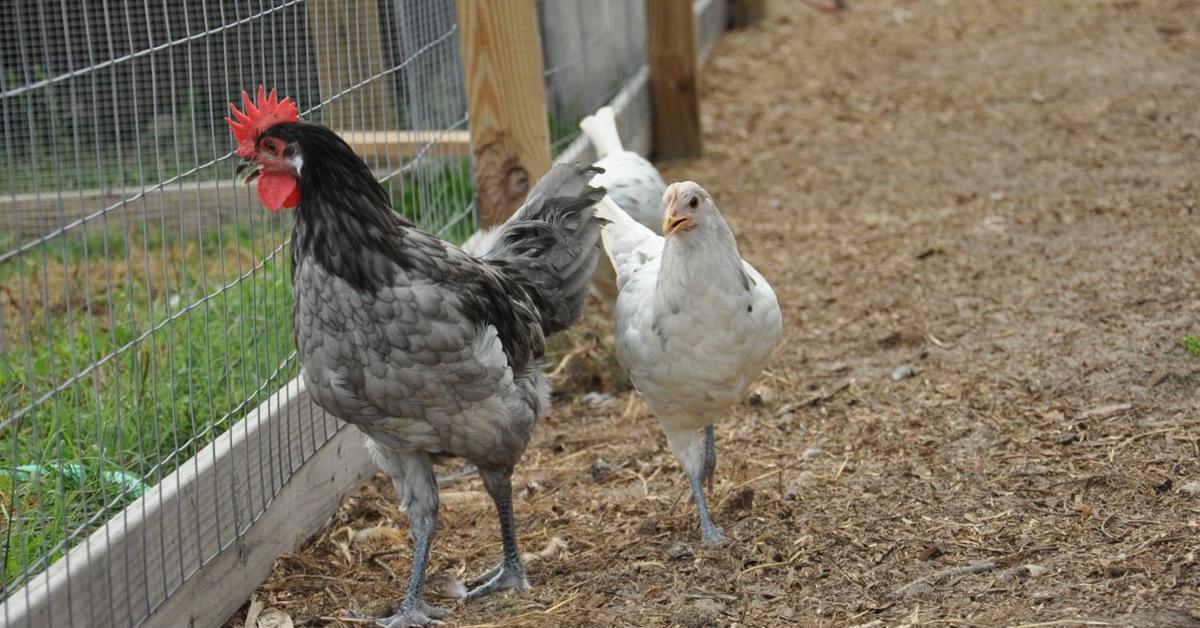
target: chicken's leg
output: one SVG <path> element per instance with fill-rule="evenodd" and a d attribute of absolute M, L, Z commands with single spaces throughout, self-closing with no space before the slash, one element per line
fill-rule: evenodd
<path fill-rule="evenodd" d="M 425 626 L 448 615 L 445 610 L 428 605 L 424 599 L 424 581 L 431 543 L 436 529 L 439 500 L 437 485 L 430 458 L 426 454 L 385 450 L 377 446 L 371 448 L 384 469 L 391 475 L 405 503 L 413 549 L 411 573 L 405 596 L 395 615 L 378 620 L 378 624 L 386 628 L 400 628 L 414 626 Z"/>
<path fill-rule="evenodd" d="M 466 594 L 466 599 L 474 599 L 503 589 L 514 588 L 526 592 L 530 587 L 527 579 L 524 565 L 519 553 L 516 537 L 511 498 L 511 468 L 498 470 L 481 468 L 480 473 L 487 491 L 494 501 L 499 517 L 502 541 L 502 558 L 499 565 L 485 573 L 471 580 L 467 583 L 475 587 Z"/>
<path fill-rule="evenodd" d="M 715 430 L 713 424 L 704 428 L 704 458 L 701 478 L 706 487 L 709 492 L 713 491 L 716 461 L 715 438 Z"/>
<path fill-rule="evenodd" d="M 689 481 L 700 520 L 701 534 L 703 543 L 719 543 L 725 539 L 723 531 L 713 523 L 706 503 L 702 481 L 706 460 L 704 440 L 693 429 L 675 429 L 663 421 L 663 426 L 673 453 L 681 463 L 685 474 Z"/>

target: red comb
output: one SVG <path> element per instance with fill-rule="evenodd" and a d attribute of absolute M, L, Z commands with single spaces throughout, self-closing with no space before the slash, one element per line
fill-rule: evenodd
<path fill-rule="evenodd" d="M 244 159 L 252 159 L 256 153 L 255 145 L 258 138 L 265 130 L 278 123 L 299 121 L 297 104 L 289 98 L 278 100 L 275 88 L 267 95 L 264 86 L 259 85 L 256 102 L 252 102 L 248 93 L 243 90 L 242 97 L 244 112 L 238 109 L 232 102 L 229 106 L 233 118 L 225 118 L 238 145 L 235 152 Z"/>

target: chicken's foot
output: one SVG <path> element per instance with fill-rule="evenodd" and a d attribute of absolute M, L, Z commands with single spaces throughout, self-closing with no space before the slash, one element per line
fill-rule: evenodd
<path fill-rule="evenodd" d="M 469 585 L 475 587 L 466 593 L 465 599 L 475 599 L 505 589 L 514 588 L 521 591 L 527 591 L 530 587 L 517 545 L 511 498 L 511 469 L 481 469 L 480 473 L 486 489 L 495 503 L 500 523 L 503 555 L 501 561 L 496 567 L 481 575 L 467 581 Z"/>

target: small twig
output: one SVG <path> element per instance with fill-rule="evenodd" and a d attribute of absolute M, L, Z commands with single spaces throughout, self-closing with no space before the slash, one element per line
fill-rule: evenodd
<path fill-rule="evenodd" d="M 838 470 L 832 479 L 835 483 L 838 479 L 839 480 L 848 462 L 848 456 L 844 458 L 844 459 Z"/>
<path fill-rule="evenodd" d="M 821 394 L 805 400 L 786 404 L 777 411 L 777 416 L 781 416 L 804 407 L 814 407 L 830 400 L 837 395 L 846 390 L 854 383 L 853 378 L 843 383 L 829 392 Z"/>
<path fill-rule="evenodd" d="M 371 624 L 376 624 L 378 620 L 374 618 L 367 618 L 347 617 L 341 616 L 337 617 L 333 616 L 320 616 L 320 619 L 327 622 L 341 622 L 355 624 L 362 624 L 366 625 Z"/>
<path fill-rule="evenodd" d="M 935 345 L 941 348 L 947 349 L 951 348 L 946 344 L 931 333 L 927 333 L 927 338 Z"/>
<path fill-rule="evenodd" d="M 887 597 L 893 600 L 902 599 L 915 588 L 921 585 L 931 585 L 946 579 L 959 576 L 974 575 L 994 570 L 998 565 L 997 561 L 985 560 L 983 561 L 974 561 L 964 566 L 951 567 L 937 572 L 931 575 L 918 578 L 907 584 L 900 587 Z"/>
<path fill-rule="evenodd" d="M 1108 456 L 1110 464 L 1114 460 L 1117 450 L 1133 442 L 1142 438 L 1158 434 L 1174 431 L 1186 426 L 1180 425 L 1154 430 L 1132 436 L 1126 439 L 1111 449 Z"/>
<path fill-rule="evenodd" d="M 624 421 L 632 416 L 634 406 L 638 398 L 636 391 L 631 391 L 629 394 L 629 398 L 621 415 L 622 422 Z"/>
<path fill-rule="evenodd" d="M 1115 625 L 1111 623 L 1102 621 L 1074 619 L 1061 619 L 1050 621 L 1022 624 L 1013 626 L 1013 628 L 1038 628 L 1065 625 L 1107 626 Z"/>
<path fill-rule="evenodd" d="M 580 597 L 583 593 L 577 593 L 553 605 L 542 612 L 544 614 L 550 614 L 556 611 L 560 608 L 574 601 Z"/>
<path fill-rule="evenodd" d="M 774 567 L 790 565 L 792 563 L 805 551 L 801 549 L 784 561 L 753 566 L 742 571 L 735 577 L 735 581 L 740 580 L 740 578 L 752 572 L 760 570 Z"/>
<path fill-rule="evenodd" d="M 750 479 L 737 485 L 726 491 L 726 494 L 712 510 L 719 511 L 722 506 L 733 496 L 735 492 L 748 485 L 776 474 L 782 474 L 784 468 L 778 468 Z"/>
<path fill-rule="evenodd" d="M 584 353 L 586 348 L 580 347 L 569 352 L 563 357 L 555 368 L 548 374 L 547 379 L 553 379 L 559 375 L 563 371 L 573 358 Z"/>
<path fill-rule="evenodd" d="M 1124 532 L 1118 535 L 1114 535 L 1109 533 L 1106 528 L 1107 523 L 1114 517 L 1117 515 L 1115 514 L 1111 514 L 1103 520 L 1100 526 L 1101 532 L 1108 538 L 1115 541 L 1120 539 L 1124 537 Z"/>

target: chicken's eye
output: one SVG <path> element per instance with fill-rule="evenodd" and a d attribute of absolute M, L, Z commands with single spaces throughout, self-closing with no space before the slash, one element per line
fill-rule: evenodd
<path fill-rule="evenodd" d="M 697 197 L 692 197 L 688 202 L 688 206 L 693 209 L 697 209 L 699 201 Z"/>

